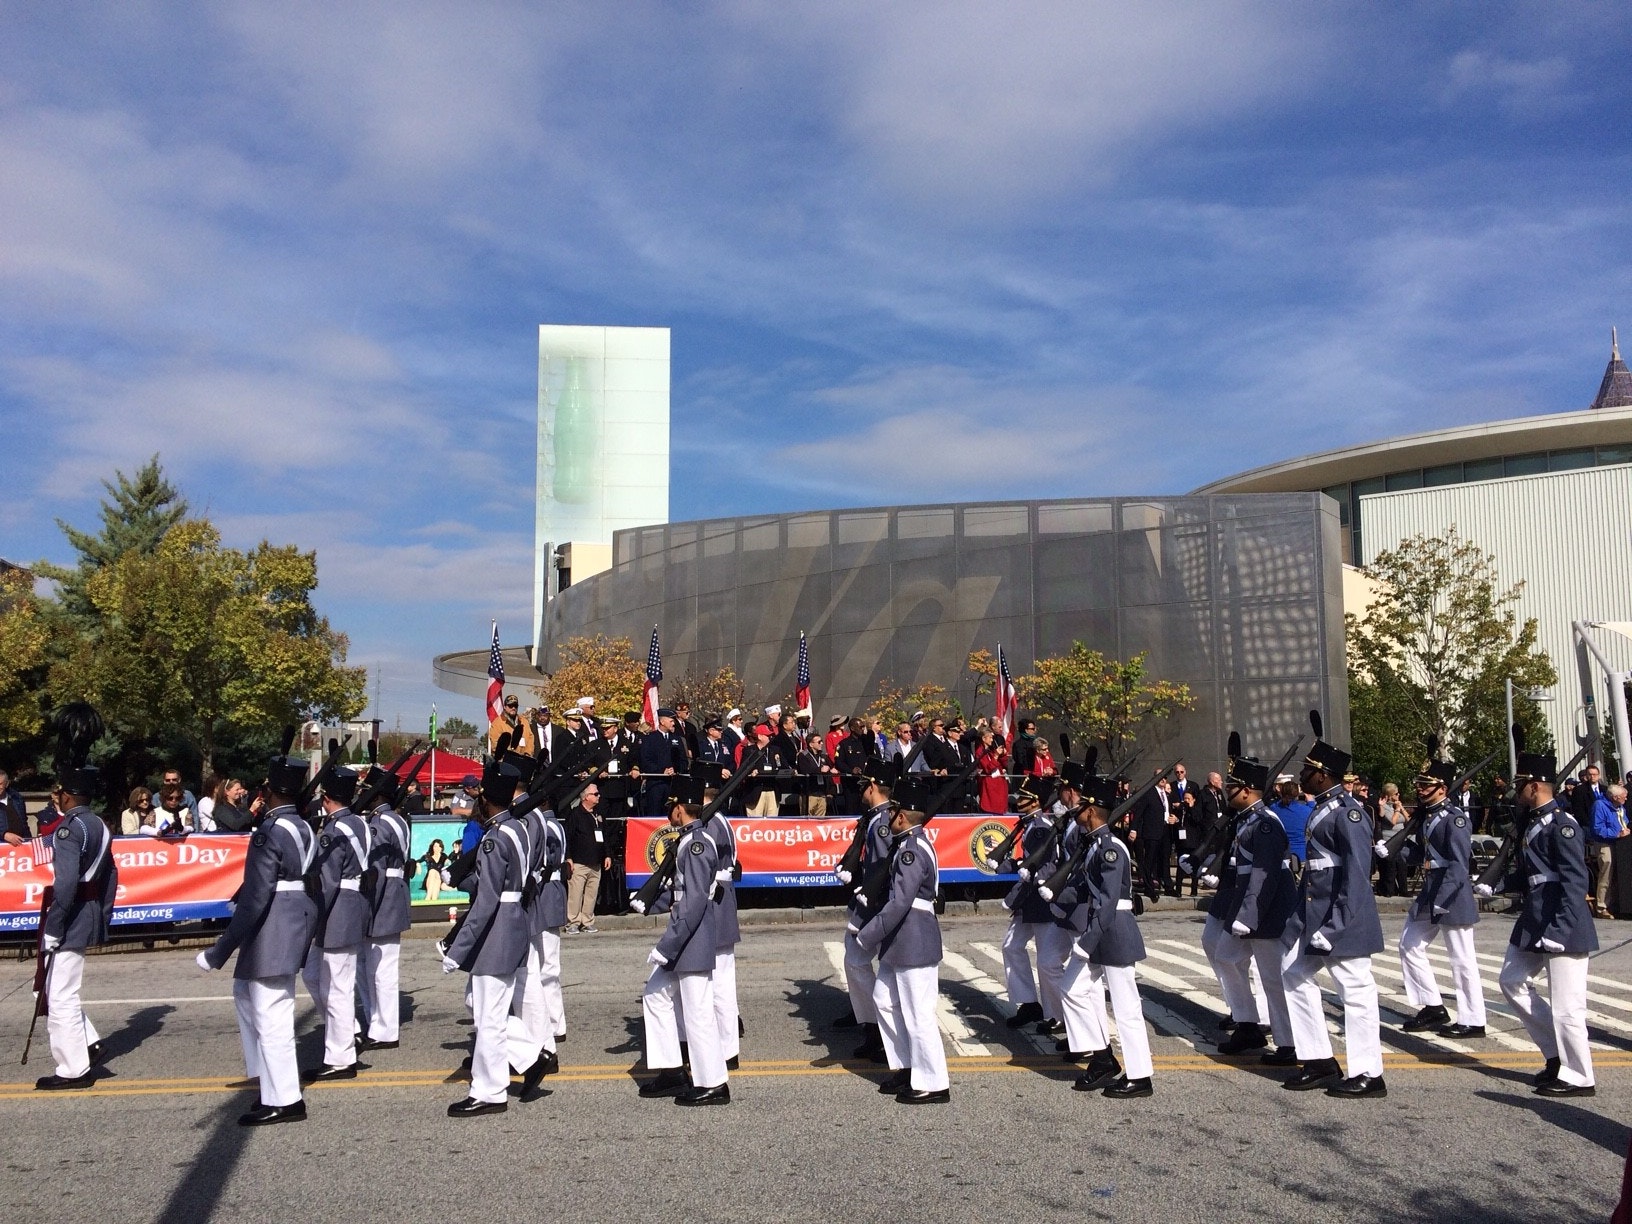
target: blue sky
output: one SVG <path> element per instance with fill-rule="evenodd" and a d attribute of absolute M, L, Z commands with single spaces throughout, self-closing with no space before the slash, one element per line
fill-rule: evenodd
<path fill-rule="evenodd" d="M 1631 323 L 1632 133 L 1625 9 L 1612 3 L 1044 3 L 350 4 L 278 3 L 18 5 L 0 15 L 0 399 L 8 445 L 0 504 L 0 556 L 68 559 L 55 519 L 89 522 L 105 475 L 159 452 L 173 477 L 240 547 L 265 537 L 319 550 L 322 609 L 352 638 L 352 658 L 380 671 L 383 715 L 416 726 L 430 704 L 474 718 L 480 705 L 432 689 L 430 656 L 484 641 L 491 616 L 519 644 L 530 615 L 536 328 L 541 321 L 673 328 L 673 517 L 948 498 L 1177 492 L 1260 462 L 1425 427 L 1587 406 L 1602 374 L 1611 323 Z"/>

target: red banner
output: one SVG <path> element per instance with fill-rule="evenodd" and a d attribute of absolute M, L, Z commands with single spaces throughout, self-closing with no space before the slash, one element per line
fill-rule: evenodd
<path fill-rule="evenodd" d="M 229 915 L 228 903 L 242 882 L 249 837 L 243 834 L 226 835 L 198 834 L 182 838 L 116 837 L 110 846 L 120 874 L 114 924 L 156 923 L 224 917 Z M 19 846 L 0 845 L 0 932 L 37 929 L 41 894 L 53 880 L 53 865 L 41 855 L 42 843 L 38 841 Z"/>
<path fill-rule="evenodd" d="M 838 884 L 832 872 L 851 843 L 855 817 L 831 819 L 732 818 L 731 823 L 743 872 L 741 887 L 812 887 Z M 966 883 L 1014 878 L 996 875 L 986 864 L 986 855 L 1009 833 L 1018 817 L 1012 816 L 941 816 L 931 821 L 926 830 L 936 848 L 942 881 L 950 883 Z M 662 818 L 630 818 L 626 830 L 626 876 L 631 887 L 638 887 L 667 852 L 664 842 L 675 834 Z"/>

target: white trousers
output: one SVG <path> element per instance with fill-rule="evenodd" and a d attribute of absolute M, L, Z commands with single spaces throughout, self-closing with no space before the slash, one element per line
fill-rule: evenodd
<path fill-rule="evenodd" d="M 1070 956 L 1064 967 L 1063 1013 L 1068 1049 L 1075 1054 L 1097 1053 L 1110 1047 L 1103 978 L 1091 974 L 1089 962 L 1082 957 Z"/>
<path fill-rule="evenodd" d="M 1450 926 L 1421 919 L 1407 919 L 1399 941 L 1400 962 L 1408 1001 L 1414 1007 L 1443 1006 L 1443 998 L 1426 948 L 1441 934 L 1452 965 L 1452 978 L 1457 1000 L 1457 1022 L 1481 1027 L 1487 1023 L 1481 976 L 1475 952 L 1474 929 L 1471 925 Z"/>
<path fill-rule="evenodd" d="M 858 1023 L 878 1023 L 878 1016 L 874 1001 L 877 972 L 875 959 L 862 950 L 855 934 L 847 932 L 844 941 L 844 963 L 846 982 L 853 1013 Z"/>
<path fill-rule="evenodd" d="M 1218 981 L 1227 1010 L 1234 1021 L 1262 1024 L 1273 1021 L 1273 1012 L 1261 977 L 1255 978 L 1251 969 L 1256 958 L 1250 946 L 1223 926 L 1218 918 L 1208 915 L 1202 934 L 1202 948 Z M 1279 943 L 1272 943 L 1277 965 L 1274 978 L 1279 981 Z"/>
<path fill-rule="evenodd" d="M 1073 931 L 1054 923 L 1041 924 L 1036 936 L 1038 985 L 1041 1005 L 1046 1018 L 1063 1021 L 1063 1002 L 1065 967 L 1076 937 Z"/>
<path fill-rule="evenodd" d="M 80 998 L 85 957 L 83 951 L 59 948 L 52 956 L 46 987 L 48 1037 L 58 1077 L 77 1078 L 88 1073 L 90 1069 L 88 1046 L 100 1038 L 83 1009 Z"/>
<path fill-rule="evenodd" d="M 1036 923 L 1013 920 L 1006 930 L 1002 945 L 1006 989 L 1010 1002 L 1017 1007 L 1027 1003 L 1039 1003 L 1046 1019 L 1061 1019 L 1060 999 L 1064 973 L 1064 962 L 1069 953 L 1072 934 L 1054 923 Z M 1028 947 L 1035 940 L 1037 966 L 1034 980 Z"/>
<path fill-rule="evenodd" d="M 1595 1084 L 1586 1026 L 1586 996 L 1589 959 L 1585 954 L 1547 954 L 1519 949 L 1508 944 L 1500 974 L 1500 987 L 1544 1057 L 1560 1059 L 1559 1079 L 1573 1087 Z M 1541 997 L 1535 982 L 1544 972 L 1548 976 L 1548 998 Z"/>
<path fill-rule="evenodd" d="M 1297 943 L 1283 952 L 1282 978 L 1297 1055 L 1303 1061 L 1332 1058 L 1333 1052 L 1316 975 L 1323 968 L 1329 971 L 1344 1012 L 1344 1034 L 1348 1077 L 1383 1074 L 1378 993 L 1372 973 L 1370 957 L 1336 958 L 1300 954 Z"/>
<path fill-rule="evenodd" d="M 1278 1048 L 1289 1048 L 1295 1045 L 1294 1034 L 1287 998 L 1282 977 L 1283 961 L 1283 950 L 1277 939 L 1240 939 L 1231 933 L 1228 937 L 1246 946 L 1256 973 L 1251 976 L 1251 983 L 1260 1016 L 1267 1012 L 1272 1037 Z"/>
<path fill-rule="evenodd" d="M 642 994 L 647 1067 L 655 1071 L 681 1067 L 680 1026 L 684 1022 L 693 1085 L 704 1089 L 727 1083 L 725 1057 L 720 1044 L 711 973 L 677 973 L 663 966 L 654 966 Z"/>
<path fill-rule="evenodd" d="M 1015 1007 L 1040 1001 L 1027 945 L 1037 936 L 1039 924 L 1031 923 L 1015 918 L 1007 927 L 1001 944 L 1007 996 Z"/>
<path fill-rule="evenodd" d="M 714 1010 L 719 1030 L 719 1039 L 723 1057 L 727 1059 L 740 1055 L 740 1039 L 738 1029 L 739 1008 L 737 994 L 735 953 L 733 948 L 717 952 L 713 977 L 713 992 Z"/>
<path fill-rule="evenodd" d="M 261 1105 L 281 1107 L 297 1103 L 302 1097 L 295 1039 L 295 1010 L 296 974 L 291 974 L 264 979 L 234 980 L 233 990 L 247 1077 L 259 1079 L 259 1101 Z"/>
<path fill-rule="evenodd" d="M 892 1070 L 911 1068 L 911 1087 L 919 1091 L 939 1091 L 950 1087 L 944 1050 L 937 1019 L 939 965 L 901 968 L 879 963 L 873 997 L 874 1006 L 889 1065 Z"/>
<path fill-rule="evenodd" d="M 554 1049 L 556 1040 L 565 1037 L 567 1028 L 565 1017 L 561 970 L 561 937 L 559 927 L 544 930 L 540 943 L 540 970 L 547 1013 L 547 1023 L 552 1037 L 547 1048 Z"/>
<path fill-rule="evenodd" d="M 314 1004 L 323 1018 L 325 1027 L 324 1062 L 326 1066 L 350 1066 L 356 1061 L 355 1040 L 359 1027 L 356 1015 L 355 988 L 360 945 L 334 950 L 319 949 L 314 945 L 309 952 L 303 968 L 302 977 Z"/>
<path fill-rule="evenodd" d="M 369 938 L 362 947 L 362 965 L 358 980 L 358 988 L 367 1022 L 367 1036 L 375 1041 L 396 1041 L 400 1039 L 400 934 L 377 939 Z"/>
<path fill-rule="evenodd" d="M 482 1103 L 506 1102 L 510 1078 L 510 1061 L 508 1055 L 508 1020 L 514 994 L 523 970 L 519 969 L 507 975 L 470 974 L 470 983 L 475 1030 L 475 1037 L 472 1055 L 470 1097 Z"/>
<path fill-rule="evenodd" d="M 507 1023 L 507 1043 L 509 1066 L 524 1072 L 544 1053 L 555 1051 L 555 1021 L 551 1013 L 550 974 L 558 993 L 559 989 L 560 936 L 556 931 L 544 931 L 530 943 L 528 958 L 512 1002 L 512 1011 Z"/>

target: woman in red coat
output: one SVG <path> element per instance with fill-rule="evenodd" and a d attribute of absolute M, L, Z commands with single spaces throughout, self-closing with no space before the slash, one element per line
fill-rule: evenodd
<path fill-rule="evenodd" d="M 1006 771 L 1010 757 L 1006 746 L 988 726 L 980 731 L 980 742 L 975 751 L 976 763 L 980 773 L 979 792 L 979 807 L 982 812 L 995 815 L 1005 814 L 1009 809 L 1009 793 Z"/>

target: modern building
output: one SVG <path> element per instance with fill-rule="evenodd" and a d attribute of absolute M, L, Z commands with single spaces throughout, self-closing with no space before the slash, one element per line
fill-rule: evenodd
<path fill-rule="evenodd" d="M 1520 618 L 1536 617 L 1539 643 L 1558 669 L 1561 684 L 1544 708 L 1556 743 L 1569 747 L 1602 719 L 1607 692 L 1604 673 L 1632 670 L 1632 641 L 1612 632 L 1593 635 L 1608 667 L 1591 665 L 1572 628 L 1574 622 L 1632 622 L 1632 396 L 1632 377 L 1613 337 L 1611 355 L 1596 396 L 1586 409 L 1425 432 L 1323 452 L 1254 469 L 1203 485 L 1194 495 L 1321 491 L 1336 503 L 1343 529 L 1343 560 L 1362 567 L 1412 535 L 1444 533 L 1451 527 L 1493 556 L 1504 582 L 1525 584 L 1517 606 Z"/>
<path fill-rule="evenodd" d="M 661 631 L 667 676 L 728 666 L 769 694 L 792 693 L 799 633 L 808 634 L 813 705 L 820 720 L 864 710 L 886 679 L 908 689 L 924 682 L 945 685 L 970 713 L 984 713 L 965 667 L 971 651 L 1003 645 L 1014 673 L 1028 672 L 1038 657 L 1065 653 L 1076 640 L 1119 659 L 1147 651 L 1150 675 L 1190 686 L 1198 708 L 1173 720 L 1158 755 L 1217 762 L 1229 729 L 1240 729 L 1250 750 L 1275 757 L 1306 724 L 1310 708 L 1325 710 L 1332 736 L 1347 736 L 1347 690 L 1343 663 L 1340 526 L 1334 503 L 1316 493 L 949 504 L 816 511 L 655 525 L 616 532 L 611 568 L 558 593 L 547 609 L 540 663 L 548 671 L 560 642 L 577 635 L 607 634 L 643 644 L 654 623 Z"/>

